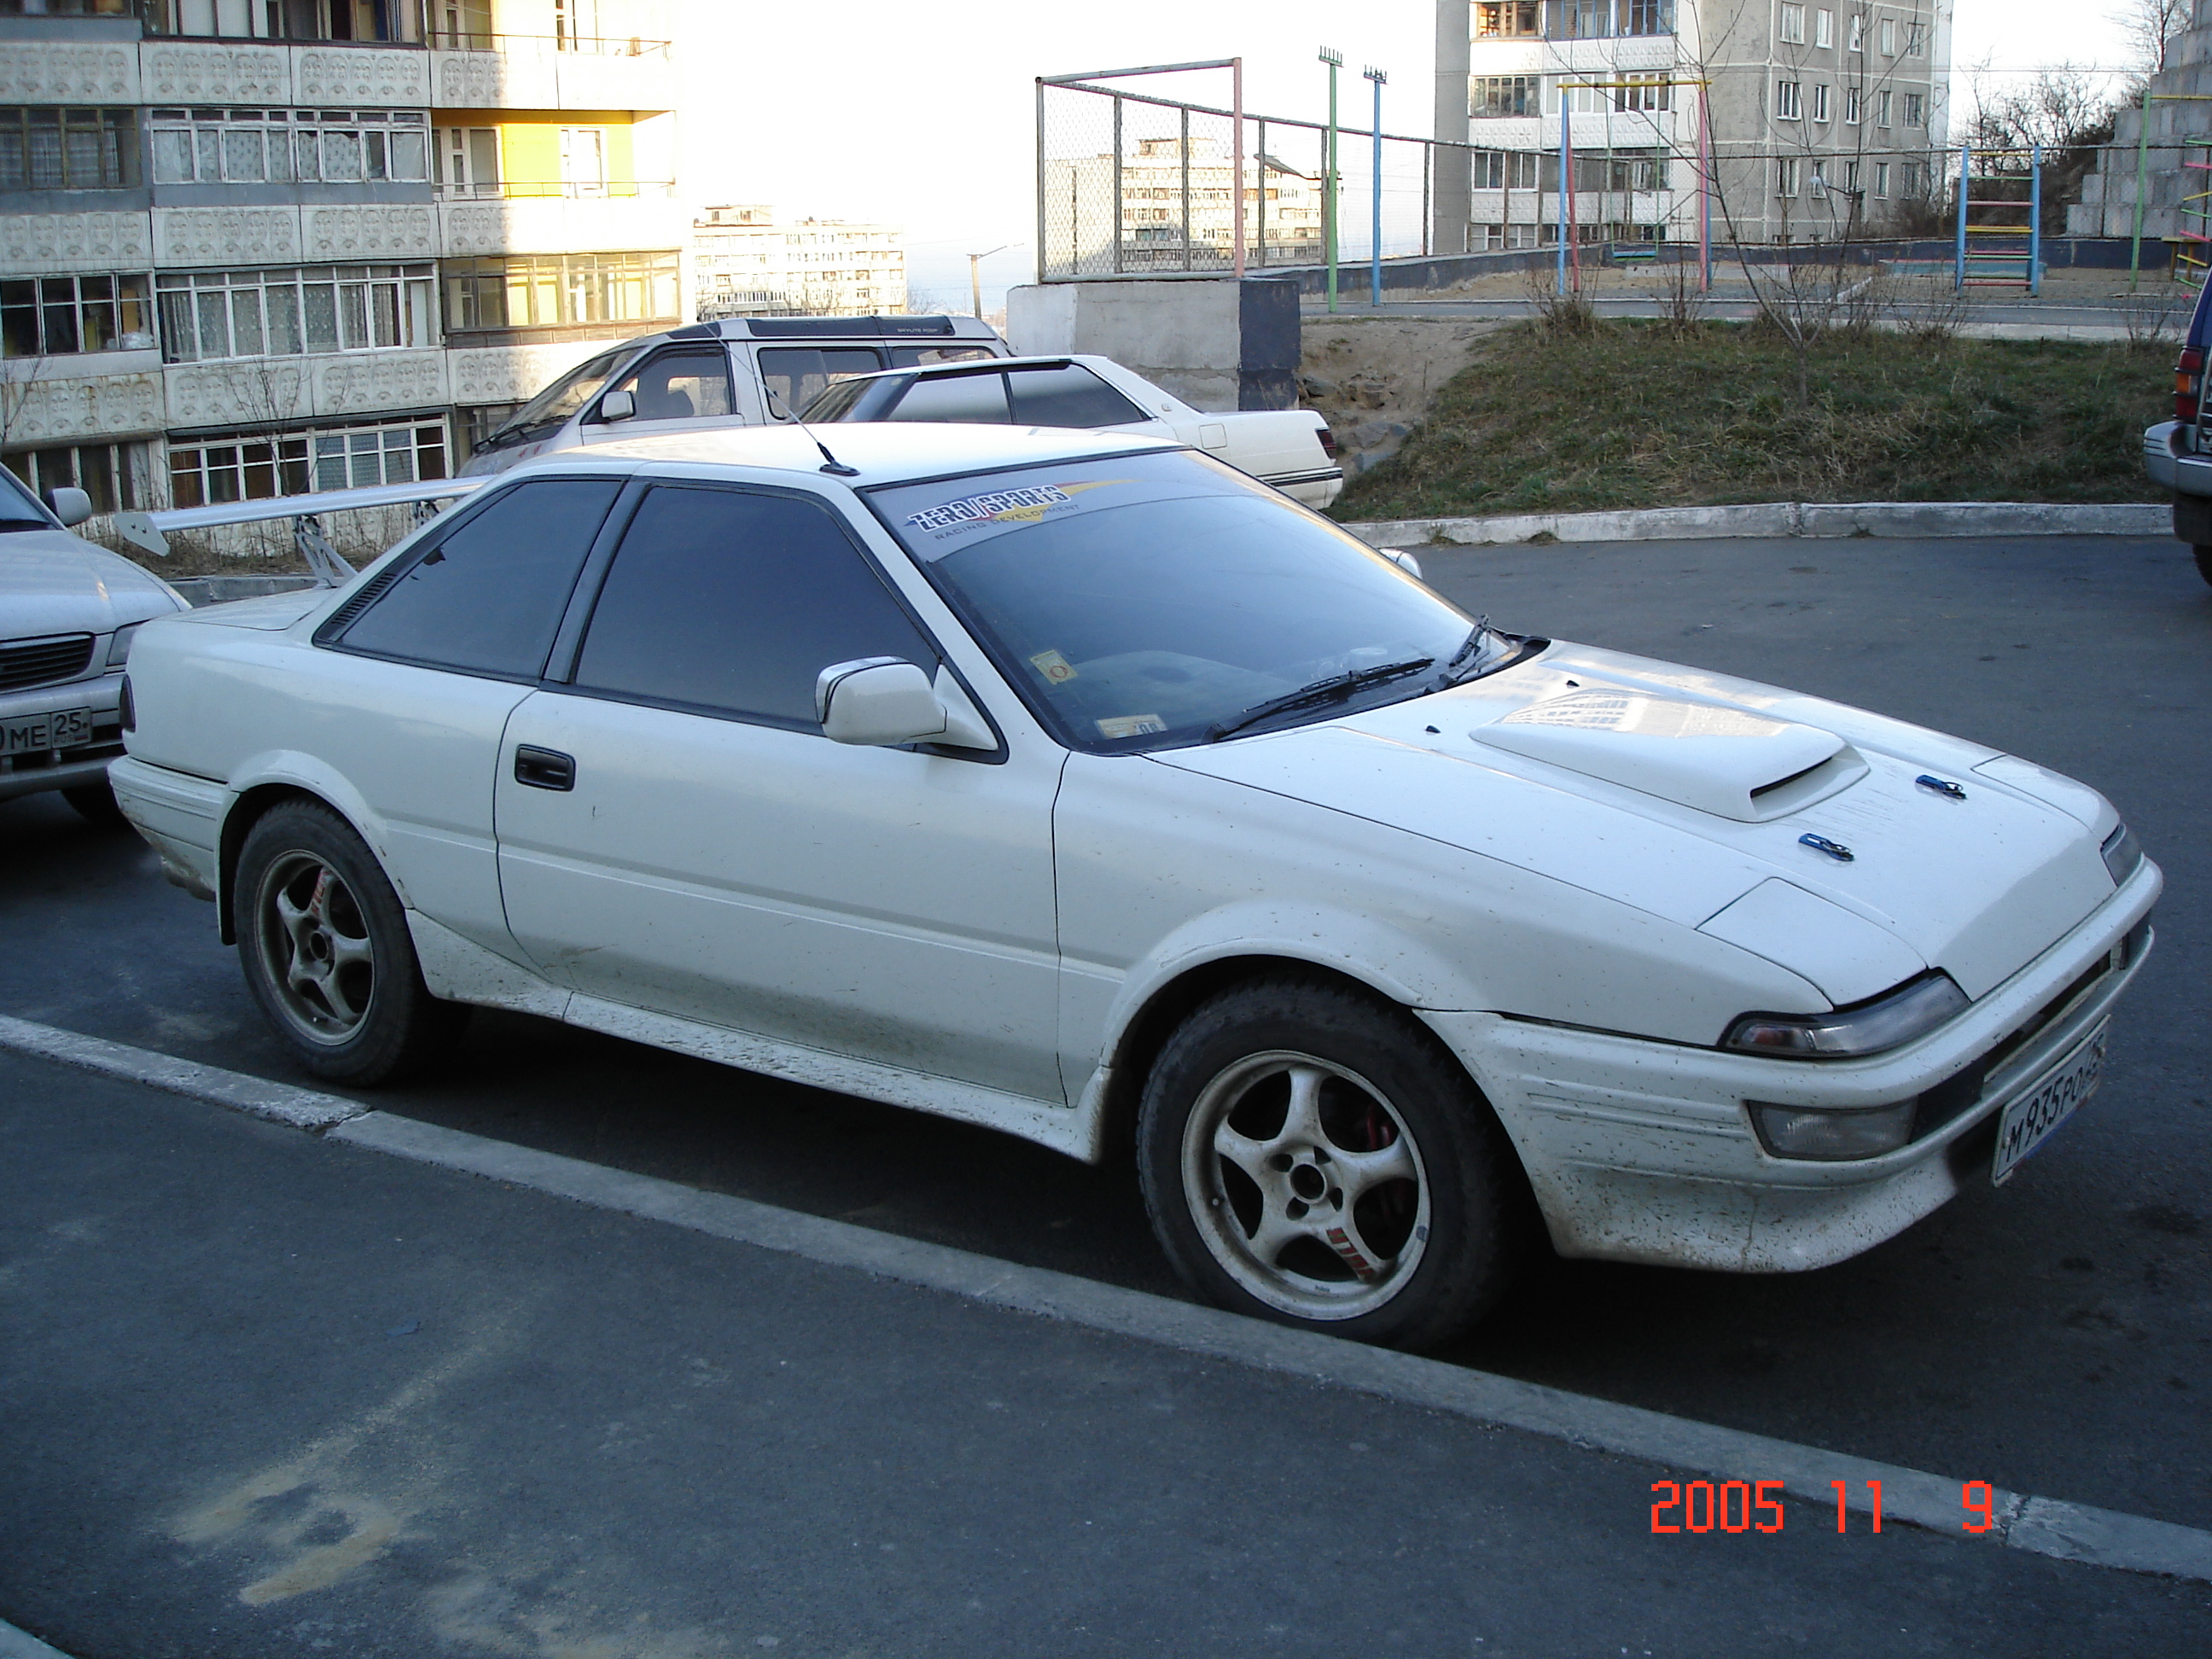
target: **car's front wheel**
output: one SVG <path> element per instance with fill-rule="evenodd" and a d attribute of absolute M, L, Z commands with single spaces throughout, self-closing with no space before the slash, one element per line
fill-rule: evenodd
<path fill-rule="evenodd" d="M 1138 1133 L 1140 1173 L 1152 1222 L 1173 1266 L 1202 1295 L 1231 1310 L 1363 1340 L 1413 1349 L 1436 1346 L 1474 1323 L 1505 1289 L 1520 1250 L 1525 1188 L 1510 1142 L 1463 1070 L 1419 1023 L 1321 976 L 1285 975 L 1232 987 L 1194 1010 L 1164 1045 L 1147 1081 Z"/>
<path fill-rule="evenodd" d="M 2212 544 L 2195 544 L 2192 549 L 2197 566 L 2201 575 L 2208 584 L 2212 584 Z"/>
<path fill-rule="evenodd" d="M 423 983 L 399 900 L 368 847 L 337 814 L 318 803 L 294 799 L 272 808 L 252 825 L 243 842 L 232 890 L 233 917 L 248 988 L 274 1029 L 308 1070 L 326 1079 L 364 1085 L 386 1081 L 433 1058 L 455 1035 L 466 1010 L 433 998 Z"/>

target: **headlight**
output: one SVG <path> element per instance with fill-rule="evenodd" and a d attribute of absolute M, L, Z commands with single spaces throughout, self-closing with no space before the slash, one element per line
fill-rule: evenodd
<path fill-rule="evenodd" d="M 2123 885 L 2143 862 L 2144 855 L 2138 842 L 2125 823 L 2122 822 L 2101 844 L 2102 857 L 2116 886 Z"/>
<path fill-rule="evenodd" d="M 1753 1101 L 1747 1103 L 1762 1146 L 1772 1156 L 1805 1160 L 1838 1161 L 1870 1158 L 1895 1150 L 1911 1138 L 1917 1099 L 1895 1104 L 1857 1111 L 1815 1110 Z"/>
<path fill-rule="evenodd" d="M 106 666 L 112 668 L 121 666 L 127 662 L 132 641 L 137 631 L 144 624 L 141 622 L 130 624 L 118 629 L 112 636 L 106 660 Z"/>
<path fill-rule="evenodd" d="M 1939 972 L 1923 975 L 1867 1002 L 1824 1015 L 1746 1014 L 1732 1023 L 1721 1046 L 1760 1054 L 1791 1058 L 1847 1058 L 1872 1054 L 1905 1044 L 1937 1027 L 1968 1006 L 1969 999 L 1948 976 Z"/>

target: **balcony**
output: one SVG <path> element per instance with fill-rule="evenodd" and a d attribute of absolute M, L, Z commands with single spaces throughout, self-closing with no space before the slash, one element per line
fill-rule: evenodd
<path fill-rule="evenodd" d="M 440 185 L 438 207 L 443 251 L 447 257 L 487 254 L 623 251 L 682 246 L 690 236 L 689 216 L 669 180 L 581 184 L 572 181 L 506 181 L 489 185 Z"/>
<path fill-rule="evenodd" d="M 602 109 L 659 111 L 674 106 L 674 76 L 669 41 L 480 33 L 438 36 L 432 48 L 432 104 L 440 108 Z"/>

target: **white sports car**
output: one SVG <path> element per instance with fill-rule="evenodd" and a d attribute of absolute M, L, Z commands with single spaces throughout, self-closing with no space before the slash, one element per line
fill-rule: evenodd
<path fill-rule="evenodd" d="M 1231 1308 L 1381 1342 L 1430 1346 L 1468 1326 L 1500 1292 L 1535 1216 L 1564 1254 L 1759 1272 L 1832 1263 L 1900 1231 L 1975 1178 L 2001 1180 L 2095 1087 L 2111 1006 L 2144 958 L 2160 877 L 2094 791 L 1990 749 L 1775 688 L 1486 627 L 1323 519 L 1209 457 L 1161 441 L 985 427 L 854 425 L 732 430 L 600 445 L 518 469 L 427 526 L 347 586 L 212 608 L 149 624 L 135 648 L 118 797 L 180 884 L 212 899 L 269 1020 L 312 1072 L 365 1085 L 429 1059 L 465 1004 L 494 1005 L 1008 1131 L 1088 1160 L 1133 1153 L 1162 1245 L 1194 1286 Z"/>

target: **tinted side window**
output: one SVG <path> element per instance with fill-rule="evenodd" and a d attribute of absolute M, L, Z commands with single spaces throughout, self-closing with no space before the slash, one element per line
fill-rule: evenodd
<path fill-rule="evenodd" d="M 894 346 L 890 348 L 891 365 L 894 368 L 988 359 L 994 355 L 988 348 L 978 345 L 921 347 Z"/>
<path fill-rule="evenodd" d="M 1146 413 L 1086 368 L 1072 364 L 1060 368 L 1010 371 L 1014 421 L 1018 424 L 1069 428 L 1097 428 L 1147 419 Z"/>
<path fill-rule="evenodd" d="M 880 352 L 872 348 L 764 348 L 757 355 L 759 371 L 768 391 L 781 403 L 777 413 L 802 411 L 833 382 L 849 375 L 872 373 L 884 367 Z"/>
<path fill-rule="evenodd" d="M 1005 424 L 1010 421 L 1004 375 L 995 374 L 971 374 L 941 379 L 921 379 L 913 383 L 886 418 L 896 422 L 917 422 Z"/>
<path fill-rule="evenodd" d="M 620 380 L 614 389 L 631 391 L 635 401 L 635 420 L 646 421 L 727 416 L 732 412 L 726 351 L 717 346 L 685 348 L 656 353 L 636 371 Z"/>
<path fill-rule="evenodd" d="M 552 479 L 520 484 L 461 525 L 385 591 L 343 636 L 347 647 L 476 673 L 533 678 L 538 676 L 586 555 L 622 485 L 621 479 Z"/>
<path fill-rule="evenodd" d="M 933 672 L 938 657 L 831 514 L 820 505 L 792 496 L 665 486 L 648 494 L 629 527 L 594 607 L 574 678 L 579 688 L 688 705 L 800 729 L 817 730 L 814 686 L 821 670 L 836 663 L 878 655 L 901 658 Z"/>

